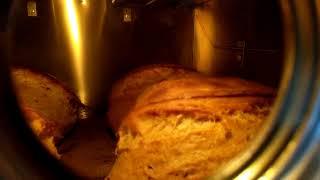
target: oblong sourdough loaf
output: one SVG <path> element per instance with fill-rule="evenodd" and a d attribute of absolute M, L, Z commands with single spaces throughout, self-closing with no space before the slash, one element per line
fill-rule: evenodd
<path fill-rule="evenodd" d="M 78 118 L 78 111 L 81 105 L 81 103 L 77 97 L 56 79 L 48 75 L 22 68 L 12 68 L 12 77 L 15 89 L 17 93 L 18 99 L 24 113 L 27 118 L 30 125 L 35 133 L 42 142 L 46 141 L 44 144 L 51 153 L 58 157 L 55 145 L 76 122 Z"/>
<path fill-rule="evenodd" d="M 156 64 L 142 67 L 133 71 L 128 74 L 123 78 L 118 81 L 113 85 L 111 93 L 109 100 L 109 109 L 107 117 L 109 123 L 116 133 L 120 125 L 122 120 L 127 114 L 134 105 L 137 98 L 143 91 L 154 84 L 165 80 L 172 79 L 176 79 L 189 77 L 193 77 L 202 76 L 196 72 L 182 67 L 177 65 L 165 64 Z"/>
<path fill-rule="evenodd" d="M 188 78 L 176 80 L 168 80 L 154 85 L 141 94 L 135 106 L 123 122 L 119 130 L 119 140 L 117 146 L 117 153 L 118 157 L 108 178 L 113 179 L 202 179 L 212 174 L 220 167 L 245 149 L 258 132 L 269 112 L 275 95 L 274 91 L 270 88 L 254 83 L 236 78 L 201 78 Z"/>

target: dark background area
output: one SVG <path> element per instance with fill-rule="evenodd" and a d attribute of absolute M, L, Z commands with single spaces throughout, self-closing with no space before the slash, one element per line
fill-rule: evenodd
<path fill-rule="evenodd" d="M 145 8 L 134 8 L 134 21 L 129 23 L 123 22 L 123 7 L 115 7 L 111 5 L 111 1 L 107 1 L 106 15 L 101 38 L 102 53 L 97 56 L 85 60 L 92 64 L 96 62 L 105 61 L 105 67 L 100 68 L 106 72 L 96 74 L 105 76 L 99 80 L 99 88 L 103 88 L 96 97 L 102 97 L 104 102 L 108 98 L 108 92 L 113 82 L 134 68 L 147 64 L 162 63 L 170 63 L 181 64 L 195 69 L 197 61 L 194 55 L 195 25 L 195 20 L 194 6 L 157 6 Z M 277 87 L 281 77 L 283 63 L 282 52 L 282 30 L 281 13 L 277 0 L 220 0 L 216 1 L 210 1 L 203 7 L 198 6 L 197 8 L 209 9 L 214 19 L 215 38 L 212 42 L 212 50 L 216 56 L 211 59 L 222 64 L 221 70 L 210 74 L 218 76 L 236 76 L 260 82 L 270 86 Z M 45 72 L 53 75 L 77 91 L 72 77 L 69 57 L 61 44 L 65 41 L 57 32 L 52 7 L 52 1 L 47 0 L 37 1 L 38 17 L 27 17 L 27 0 L 22 0 L 13 7 L 13 15 L 9 21 L 11 54 L 12 66 L 24 66 Z M 245 42 L 245 47 L 239 46 L 239 42 Z M 207 24 L 202 24 L 204 31 Z M 240 54 L 242 60 L 238 60 Z M 91 74 L 90 79 L 95 77 Z M 98 103 L 105 104 L 105 102 Z"/>
<path fill-rule="evenodd" d="M 207 8 L 211 10 L 215 20 L 215 37 L 212 49 L 216 55 L 214 61 L 224 62 L 227 67 L 212 75 L 233 75 L 261 82 L 265 84 L 277 87 L 281 76 L 283 62 L 282 55 L 282 26 L 280 9 L 276 0 L 244 0 L 240 1 L 236 0 L 224 0 L 222 1 L 211 1 Z M 118 25 L 116 29 L 112 29 L 112 20 L 109 21 L 109 33 L 115 35 L 121 31 L 122 36 L 112 36 L 113 48 L 112 53 L 115 64 L 118 63 L 116 77 L 117 78 L 127 71 L 142 64 L 161 63 L 175 63 L 182 64 L 189 67 L 195 67 L 194 48 L 194 15 L 192 7 L 181 7 L 175 8 L 146 8 L 137 10 L 137 18 L 135 22 L 131 24 Z M 245 42 L 246 46 L 244 52 L 242 47 L 238 47 L 238 42 Z M 237 56 L 239 55 L 243 56 L 243 62 L 239 63 Z M 202 24 L 203 28 L 206 29 L 206 24 Z M 110 19 L 115 14 L 110 13 Z"/>

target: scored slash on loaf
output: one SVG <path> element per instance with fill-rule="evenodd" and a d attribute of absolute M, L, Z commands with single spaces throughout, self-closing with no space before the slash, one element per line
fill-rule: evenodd
<path fill-rule="evenodd" d="M 184 77 L 186 78 L 191 77 L 195 77 L 201 75 L 196 72 L 182 67 L 177 65 L 165 64 L 159 65 L 151 65 L 142 67 L 135 70 L 131 72 L 126 76 L 122 79 L 118 81 L 113 85 L 109 101 L 108 121 L 116 134 L 122 120 L 127 114 L 134 105 L 137 98 L 144 90 L 153 85 L 159 82 L 170 79 L 178 79 Z"/>

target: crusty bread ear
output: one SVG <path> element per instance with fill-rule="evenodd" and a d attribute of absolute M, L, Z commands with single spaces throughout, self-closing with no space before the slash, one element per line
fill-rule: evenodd
<path fill-rule="evenodd" d="M 259 131 L 269 113 L 275 94 L 272 89 L 258 84 L 236 78 L 212 78 L 198 77 L 164 81 L 154 85 L 143 92 L 138 99 L 137 103 L 127 116 L 119 129 L 119 140 L 117 146 L 117 160 L 109 175 L 109 179 L 203 179 L 215 172 L 224 164 L 247 148 L 251 141 Z"/>
<path fill-rule="evenodd" d="M 211 78 L 204 76 L 199 76 L 197 77 L 193 77 L 185 78 L 163 81 L 152 86 L 147 89 L 137 98 L 135 107 L 147 106 L 146 105 L 165 101 L 181 99 L 202 98 L 211 97 L 209 98 L 220 97 L 259 96 L 272 97 L 276 94 L 272 88 L 253 82 L 237 78 L 225 77 L 219 77 Z"/>
<path fill-rule="evenodd" d="M 167 101 L 151 104 L 137 108 L 131 111 L 127 117 L 123 121 L 118 133 L 120 134 L 128 129 L 135 134 L 144 134 L 140 132 L 145 130 L 139 128 L 140 122 L 140 118 L 136 117 L 145 116 L 152 117 L 163 116 L 178 115 L 191 117 L 195 120 L 204 121 L 220 121 L 222 118 L 216 115 L 222 112 L 227 114 L 231 114 L 235 111 L 251 112 L 255 113 L 255 109 L 262 109 L 266 107 L 270 107 L 273 101 L 273 97 L 247 97 L 227 97 L 209 98 L 211 97 L 200 98 L 180 99 Z"/>
<path fill-rule="evenodd" d="M 109 123 L 116 133 L 120 125 L 122 120 L 127 114 L 134 105 L 135 105 L 136 99 L 144 90 L 156 83 L 169 79 L 176 79 L 188 77 L 193 77 L 202 76 L 196 72 L 182 67 L 177 65 L 157 64 L 159 65 L 151 65 L 140 68 L 133 71 L 128 74 L 123 78 L 118 81 L 113 85 L 111 93 L 109 100 L 109 109 L 107 117 Z"/>
<path fill-rule="evenodd" d="M 33 122 L 38 122 L 41 124 L 55 124 L 50 128 L 54 128 L 54 133 L 50 134 L 55 141 L 59 141 L 63 136 L 76 122 L 78 118 L 78 111 L 81 105 L 81 103 L 77 97 L 56 79 L 48 75 L 47 75 L 27 69 L 19 68 L 12 68 L 12 76 L 13 82 L 17 95 L 20 104 L 22 108 L 28 107 L 25 113 L 27 117 L 37 119 Z"/>

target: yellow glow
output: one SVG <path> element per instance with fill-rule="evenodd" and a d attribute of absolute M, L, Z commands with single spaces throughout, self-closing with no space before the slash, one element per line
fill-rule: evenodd
<path fill-rule="evenodd" d="M 214 65 L 213 63 L 214 55 L 213 50 L 212 43 L 214 39 L 213 34 L 214 36 L 214 31 L 213 27 L 214 27 L 212 14 L 211 11 L 204 9 L 196 9 L 195 12 L 194 28 L 195 36 L 195 50 L 194 48 L 195 60 L 196 66 L 198 71 L 208 74 L 210 74 Z"/>
<path fill-rule="evenodd" d="M 79 94 L 80 100 L 85 103 L 86 102 L 85 91 L 85 82 L 83 70 L 83 57 L 82 52 L 83 42 L 81 38 L 81 31 L 79 22 L 79 18 L 74 0 L 65 0 L 64 2 L 65 4 L 64 8 L 65 7 L 64 11 L 65 17 L 66 27 L 68 34 L 69 39 L 70 37 L 70 48 L 72 52 L 73 58 L 72 60 L 74 64 L 75 69 L 74 69 L 76 76 L 78 91 L 82 93 Z"/>
<path fill-rule="evenodd" d="M 79 25 L 77 16 L 75 7 L 73 1 L 74 0 L 66 0 L 67 17 L 67 21 L 69 25 L 70 33 L 72 39 L 75 45 L 79 46 L 80 42 L 79 41 Z"/>

